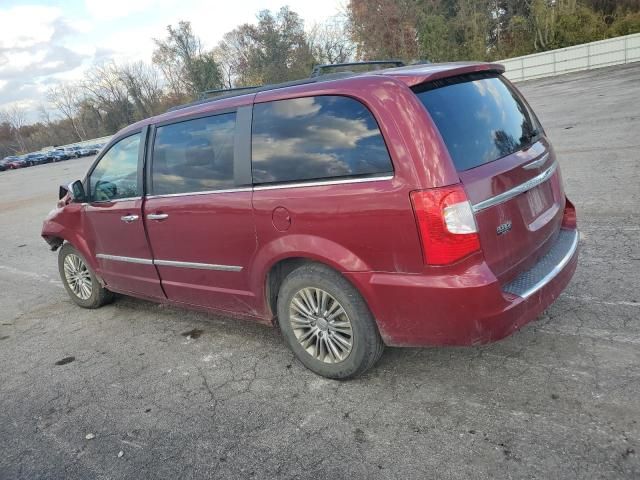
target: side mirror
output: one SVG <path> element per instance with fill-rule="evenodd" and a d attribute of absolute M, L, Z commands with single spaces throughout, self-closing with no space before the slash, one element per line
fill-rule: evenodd
<path fill-rule="evenodd" d="M 68 194 L 71 201 L 76 202 L 82 202 L 86 201 L 86 195 L 83 184 L 80 180 L 76 180 L 67 186 L 61 185 L 59 188 L 59 198 L 60 200 L 64 199 Z"/>

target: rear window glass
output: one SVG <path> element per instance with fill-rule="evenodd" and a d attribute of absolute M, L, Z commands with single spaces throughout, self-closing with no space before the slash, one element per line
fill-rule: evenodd
<path fill-rule="evenodd" d="M 252 133 L 252 171 L 254 183 L 259 184 L 279 182 L 293 182 L 341 177 L 365 176 L 391 173 L 393 169 L 387 149 L 375 119 L 366 107 L 354 99 L 338 96 L 316 96 L 263 103 L 254 105 Z"/>
<path fill-rule="evenodd" d="M 498 159 L 520 150 L 530 145 L 539 134 L 540 129 L 536 119 L 519 96 L 499 76 L 483 77 L 474 76 L 450 79 L 433 84 L 416 87 L 415 92 L 428 111 L 440 132 L 458 171 L 467 170 Z"/>
<path fill-rule="evenodd" d="M 215 116 L 195 119 L 158 127 L 156 131 L 153 155 L 151 181 L 153 194 L 158 195 L 209 191 L 234 187 L 234 172 L 233 168 L 234 152 L 235 112 Z"/>

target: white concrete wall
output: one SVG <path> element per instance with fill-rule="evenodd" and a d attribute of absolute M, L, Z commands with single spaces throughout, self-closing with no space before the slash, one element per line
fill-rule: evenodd
<path fill-rule="evenodd" d="M 498 61 L 506 67 L 505 75 L 512 81 L 520 81 L 562 74 L 566 73 L 640 61 L 640 33 L 619 37 L 535 54 Z"/>

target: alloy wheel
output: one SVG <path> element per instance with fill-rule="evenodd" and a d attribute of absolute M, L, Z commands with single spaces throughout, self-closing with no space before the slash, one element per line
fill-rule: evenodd
<path fill-rule="evenodd" d="M 293 296 L 289 308 L 289 319 L 294 333 L 298 341 L 308 354 L 325 363 L 338 363 L 344 361 L 352 351 L 353 345 L 353 334 L 351 321 L 342 305 L 329 293 L 319 288 L 308 287 L 300 290 Z"/>
<path fill-rule="evenodd" d="M 65 278 L 69 287 L 77 297 L 83 300 L 86 300 L 90 298 L 92 293 L 92 282 L 91 275 L 88 268 L 82 259 L 78 255 L 70 254 L 64 258 L 64 270 Z"/>

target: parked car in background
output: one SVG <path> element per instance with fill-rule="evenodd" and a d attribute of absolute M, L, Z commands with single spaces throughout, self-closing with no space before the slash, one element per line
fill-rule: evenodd
<path fill-rule="evenodd" d="M 53 159 L 44 154 L 40 153 L 31 153 L 24 156 L 24 158 L 28 165 L 31 166 L 39 165 L 52 162 Z"/>
<path fill-rule="evenodd" d="M 73 147 L 68 147 L 65 149 L 66 153 L 70 155 L 72 157 L 79 158 L 82 156 L 81 152 L 82 148 L 78 146 L 71 146 Z"/>
<path fill-rule="evenodd" d="M 51 150 L 44 154 L 54 162 L 57 162 L 70 159 L 71 157 L 65 151 L 57 150 Z"/>
<path fill-rule="evenodd" d="M 79 155 L 83 157 L 88 156 L 95 154 L 94 150 L 93 150 L 88 146 L 83 146 L 85 147 L 81 147 L 79 151 Z"/>
<path fill-rule="evenodd" d="M 276 321 L 288 346 L 306 367 L 329 378 L 347 378 L 363 373 L 379 359 L 384 346 L 475 345 L 504 338 L 541 314 L 565 290 L 578 264 L 578 237 L 575 208 L 565 195 L 557 157 L 536 115 L 516 87 L 503 76 L 504 66 L 487 63 L 453 63 L 399 68 L 311 80 L 228 93 L 224 98 L 191 105 L 134 124 L 115 134 L 83 178 L 62 189 L 59 204 L 44 221 L 42 235 L 53 250 L 60 248 L 57 267 L 70 298 L 81 307 L 96 308 L 108 302 L 116 292 L 158 301 L 243 315 L 268 324 Z"/>
<path fill-rule="evenodd" d="M 27 167 L 28 165 L 25 159 L 21 157 L 17 156 L 9 156 L 2 160 L 7 168 L 8 169 L 15 169 Z"/>
<path fill-rule="evenodd" d="M 55 150 L 64 154 L 70 158 L 77 158 L 79 157 L 78 150 L 72 147 L 60 147 L 55 149 Z"/>

